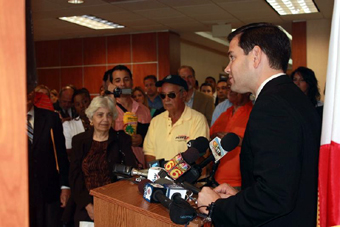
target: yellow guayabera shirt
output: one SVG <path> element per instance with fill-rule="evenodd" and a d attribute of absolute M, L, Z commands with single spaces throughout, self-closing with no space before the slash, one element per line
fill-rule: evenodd
<path fill-rule="evenodd" d="M 165 160 L 169 160 L 179 153 L 183 152 L 187 150 L 187 142 L 190 140 L 196 139 L 197 137 L 202 136 L 209 138 L 209 129 L 206 118 L 200 113 L 186 106 L 181 116 L 177 122 L 173 126 L 170 118 L 169 117 L 169 113 L 170 112 L 166 111 L 152 119 L 146 136 L 144 142 L 143 150 L 145 155 L 155 156 L 156 159 L 164 158 Z"/>

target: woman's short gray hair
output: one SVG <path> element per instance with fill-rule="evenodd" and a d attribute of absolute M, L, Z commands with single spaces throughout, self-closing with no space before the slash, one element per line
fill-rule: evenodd
<path fill-rule="evenodd" d="M 91 120 L 92 120 L 94 113 L 100 108 L 108 108 L 112 115 L 112 119 L 115 120 L 118 116 L 118 112 L 115 106 L 115 103 L 110 97 L 106 96 L 97 96 L 92 100 L 90 105 L 89 106 L 85 111 L 86 116 Z"/>

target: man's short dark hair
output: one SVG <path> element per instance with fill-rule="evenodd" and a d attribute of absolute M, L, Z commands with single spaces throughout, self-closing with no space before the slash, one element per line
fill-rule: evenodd
<path fill-rule="evenodd" d="M 155 84 L 157 81 L 157 79 L 155 75 L 146 75 L 148 76 L 144 77 L 143 81 L 145 82 L 146 80 L 150 79 L 154 80 Z"/>
<path fill-rule="evenodd" d="M 83 88 L 79 89 L 77 89 L 74 93 L 72 97 L 72 103 L 74 103 L 74 100 L 75 96 L 82 94 L 83 94 L 91 100 L 90 94 L 88 90 L 89 89 Z"/>
<path fill-rule="evenodd" d="M 270 67 L 274 69 L 286 71 L 288 67 L 288 62 L 291 55 L 291 49 L 290 42 L 287 36 L 280 28 L 275 25 L 268 23 L 263 22 L 261 23 L 255 23 L 249 24 L 239 28 L 233 32 L 228 36 L 228 41 L 231 42 L 231 40 L 237 36 L 239 37 L 239 45 L 243 50 L 246 55 L 253 49 L 256 45 L 260 47 L 263 52 L 268 56 Z"/>
<path fill-rule="evenodd" d="M 215 90 L 211 84 L 209 83 L 202 83 L 200 87 L 200 91 L 201 90 L 203 86 L 207 86 L 211 87 L 213 94 L 215 91 Z"/>
<path fill-rule="evenodd" d="M 227 82 L 227 79 L 223 78 L 221 79 L 219 79 L 217 83 L 217 84 L 221 82 Z"/>
<path fill-rule="evenodd" d="M 179 73 L 179 71 L 184 68 L 186 68 L 190 70 L 191 70 L 192 74 L 192 75 L 195 79 L 195 70 L 190 66 L 185 65 L 181 66 L 178 70 L 178 75 Z"/>
<path fill-rule="evenodd" d="M 104 73 L 103 80 L 105 82 L 108 80 L 106 79 L 110 79 L 110 82 L 113 83 L 113 77 L 112 75 L 114 71 L 126 71 L 129 75 L 132 81 L 132 74 L 130 70 L 130 69 L 123 65 L 118 65 L 112 68 L 113 69 L 108 70 Z"/>
<path fill-rule="evenodd" d="M 216 79 L 213 77 L 209 76 L 205 78 L 205 82 L 207 79 L 210 79 L 214 81 L 216 84 Z"/>

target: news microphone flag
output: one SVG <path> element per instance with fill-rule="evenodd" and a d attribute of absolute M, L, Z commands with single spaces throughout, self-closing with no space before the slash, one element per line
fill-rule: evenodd
<path fill-rule="evenodd" d="M 214 157 L 216 163 L 218 161 L 228 153 L 228 151 L 226 151 L 222 148 L 221 143 L 221 139 L 219 137 L 215 137 L 214 140 L 213 138 L 209 144 L 210 145 L 210 149 Z"/>
<path fill-rule="evenodd" d="M 181 176 L 187 171 L 191 168 L 189 164 L 185 162 L 185 161 L 183 158 L 181 153 L 174 157 L 169 161 L 165 164 L 164 168 L 165 170 L 172 179 L 175 180 L 179 178 Z"/>
<path fill-rule="evenodd" d="M 323 113 L 323 118 L 321 138 L 321 143 L 319 161 L 319 180 L 318 185 L 319 189 L 318 226 L 323 227 L 336 226 L 340 226 L 340 173 L 339 169 L 340 161 L 340 1 L 334 1 L 334 5 L 329 49 L 328 62 L 325 99 Z"/>

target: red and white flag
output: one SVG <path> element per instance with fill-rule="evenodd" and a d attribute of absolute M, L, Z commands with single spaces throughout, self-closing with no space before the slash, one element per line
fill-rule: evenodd
<path fill-rule="evenodd" d="M 336 0 L 334 4 L 330 41 L 327 74 L 325 99 L 323 113 L 323 121 L 321 137 L 321 141 L 319 165 L 319 209 L 318 226 L 323 227 L 340 226 L 340 1 Z"/>

